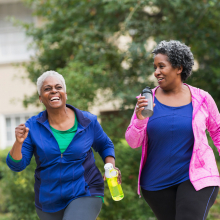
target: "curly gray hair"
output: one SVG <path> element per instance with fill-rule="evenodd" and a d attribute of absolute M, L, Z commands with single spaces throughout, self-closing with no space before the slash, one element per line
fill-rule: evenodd
<path fill-rule="evenodd" d="M 157 54 L 162 54 L 167 55 L 168 59 L 168 60 L 174 68 L 181 67 L 182 65 L 183 69 L 181 73 L 181 77 L 182 81 L 185 81 L 192 73 L 192 67 L 194 64 L 194 58 L 192 52 L 190 51 L 190 47 L 189 47 L 182 43 L 178 41 L 172 40 L 168 41 L 161 41 L 157 46 L 152 52 L 154 54 L 154 58 Z"/>
<path fill-rule="evenodd" d="M 37 80 L 37 90 L 39 95 L 41 95 L 41 88 L 43 84 L 43 83 L 47 77 L 52 76 L 54 76 L 58 78 L 61 82 L 63 86 L 65 91 L 66 91 L 66 86 L 65 81 L 62 75 L 54 71 L 50 70 L 51 71 L 47 71 L 42 74 Z"/>

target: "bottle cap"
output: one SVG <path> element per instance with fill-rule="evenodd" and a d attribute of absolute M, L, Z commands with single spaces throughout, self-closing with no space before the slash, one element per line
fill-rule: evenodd
<path fill-rule="evenodd" d="M 150 87 L 146 86 L 143 90 L 141 94 L 142 95 L 145 93 L 151 93 L 152 95 L 152 91 Z"/>
<path fill-rule="evenodd" d="M 118 171 L 113 168 L 113 164 L 109 163 L 107 163 L 104 165 L 105 173 L 105 177 L 108 178 L 117 177 L 118 175 Z"/>

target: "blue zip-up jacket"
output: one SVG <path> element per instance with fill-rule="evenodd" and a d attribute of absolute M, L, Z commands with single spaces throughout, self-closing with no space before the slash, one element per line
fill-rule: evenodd
<path fill-rule="evenodd" d="M 88 112 L 82 111 L 70 105 L 66 105 L 75 112 L 78 122 L 78 126 L 77 131 L 73 139 L 63 154 L 61 154 L 58 144 L 50 128 L 48 120 L 47 111 L 43 111 L 36 116 L 31 117 L 25 124 L 29 129 L 29 133 L 22 146 L 22 160 L 19 162 L 14 162 L 8 155 L 6 161 L 10 169 L 17 172 L 24 170 L 30 163 L 31 159 L 34 154 L 37 165 L 35 172 L 35 203 L 36 207 L 45 212 L 56 212 L 63 209 L 73 200 L 80 197 L 91 196 L 104 196 L 104 182 L 101 174 L 95 164 L 94 156 L 91 147 L 97 152 L 98 152 L 104 161 L 107 156 L 111 156 L 115 157 L 114 151 L 114 147 L 112 142 L 103 130 L 98 121 L 96 116 Z"/>

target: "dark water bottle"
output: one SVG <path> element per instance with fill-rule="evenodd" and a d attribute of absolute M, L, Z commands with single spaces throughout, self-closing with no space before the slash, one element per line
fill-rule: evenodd
<path fill-rule="evenodd" d="M 148 101 L 148 105 L 144 107 L 144 111 L 143 109 L 141 113 L 143 117 L 151 117 L 153 114 L 153 97 L 152 92 L 150 87 L 146 87 L 145 90 L 144 88 L 141 94 L 141 96 L 145 96 L 145 99 L 149 100 Z"/>

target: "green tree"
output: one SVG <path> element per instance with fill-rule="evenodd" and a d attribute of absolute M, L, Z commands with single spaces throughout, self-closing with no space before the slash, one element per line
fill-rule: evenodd
<path fill-rule="evenodd" d="M 121 109 L 133 109 L 136 102 L 135 98 L 146 85 L 154 86 L 149 77 L 153 72 L 153 58 L 149 46 L 150 38 L 156 42 L 173 39 L 179 40 L 190 46 L 199 67 L 187 81 L 191 85 L 199 87 L 209 92 L 220 106 L 220 80 L 219 61 L 220 55 L 219 51 L 220 45 L 218 38 L 220 34 L 219 12 L 220 0 L 199 0 L 195 1 L 185 0 L 170 0 L 166 1 L 162 0 L 117 0 L 79 0 L 25 0 L 27 6 L 32 8 L 33 14 L 43 21 L 40 27 L 30 24 L 23 24 L 27 34 L 33 38 L 33 45 L 36 50 L 36 56 L 26 66 L 30 79 L 35 83 L 38 76 L 47 70 L 55 70 L 64 75 L 67 84 L 68 102 L 85 111 L 91 106 L 106 103 L 94 101 L 98 93 L 102 93 L 105 98 L 104 102 L 117 98 L 121 100 Z M 127 50 L 120 50 L 116 42 L 122 35 L 130 37 L 131 41 L 128 45 Z M 108 134 L 118 140 L 123 136 L 124 129 L 122 133 L 117 129 L 111 129 Z M 23 101 L 25 105 L 36 102 L 38 95 L 34 94 Z M 129 120 L 131 114 L 123 113 L 124 120 Z M 126 63 L 126 68 L 122 68 L 122 63 Z M 118 120 L 122 119 L 119 115 Z"/>
<path fill-rule="evenodd" d="M 203 88 L 211 93 L 216 100 L 219 100 L 220 88 L 219 83 L 220 79 L 219 72 L 219 52 L 220 44 L 218 40 L 220 33 L 219 14 L 220 4 L 220 0 L 199 0 L 195 1 L 185 0 L 181 1 L 177 0 L 170 0 L 166 1 L 160 0 L 141 0 L 137 1 L 133 0 L 96 0 L 92 1 L 88 0 L 60 0 L 26 0 L 25 2 L 33 9 L 34 15 L 41 17 L 43 21 L 43 25 L 39 27 L 32 25 L 24 24 L 27 34 L 32 37 L 37 51 L 37 55 L 27 66 L 29 77 L 35 83 L 37 78 L 42 72 L 52 69 L 56 70 L 63 74 L 67 79 L 67 86 L 70 99 L 69 101 L 77 104 L 79 108 L 87 109 L 89 105 L 92 105 L 98 89 L 102 92 L 108 88 L 112 91 L 111 95 L 106 94 L 106 100 L 116 97 L 122 99 L 122 107 L 132 107 L 135 102 L 135 95 L 139 93 L 146 85 L 153 85 L 148 77 L 153 71 L 152 58 L 151 51 L 147 51 L 148 39 L 153 39 L 157 42 L 164 40 L 176 39 L 181 41 L 190 46 L 195 57 L 199 64 L 199 68 L 188 81 L 193 85 Z M 132 40 L 126 51 L 120 51 L 115 43 L 120 35 L 129 35 Z M 27 98 L 25 103 L 27 104 L 36 100 L 36 95 L 31 98 Z M 128 67 L 127 69 L 122 68 L 121 62 L 126 60 Z"/>

